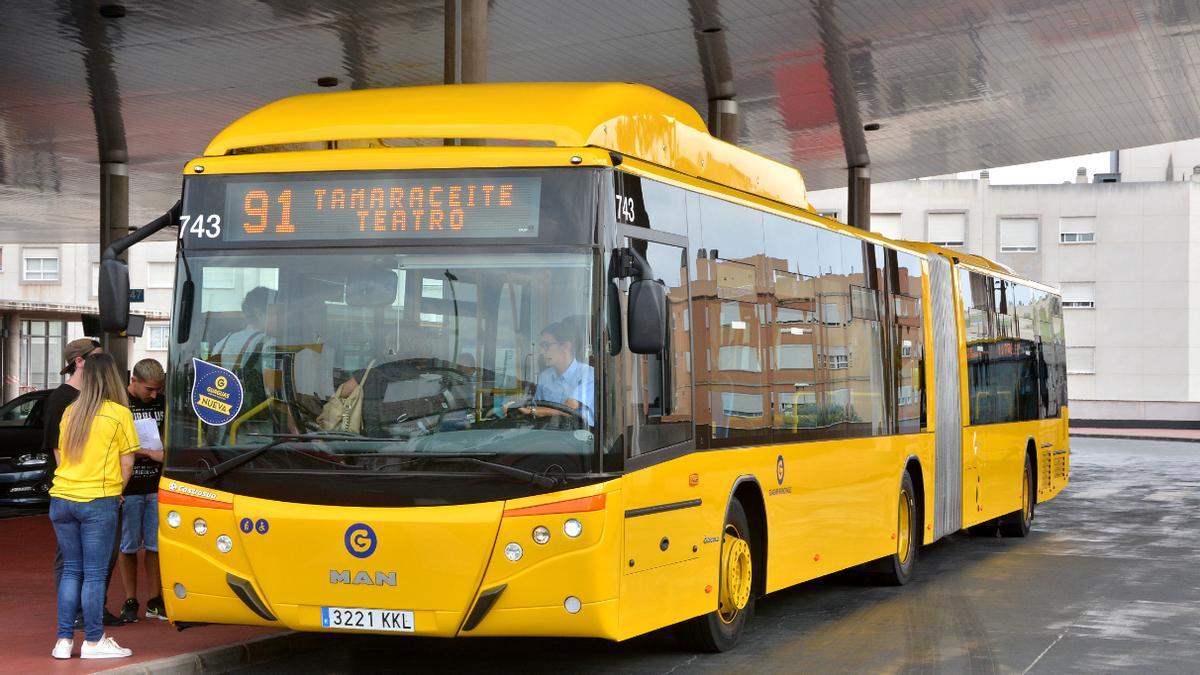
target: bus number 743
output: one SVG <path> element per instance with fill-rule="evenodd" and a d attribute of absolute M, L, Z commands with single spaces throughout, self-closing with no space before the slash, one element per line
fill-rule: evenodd
<path fill-rule="evenodd" d="M 180 216 L 180 238 L 182 238 L 185 232 L 190 233 L 201 239 L 206 238 L 218 238 L 221 233 L 221 218 L 219 214 L 199 215 L 193 216 L 184 214 Z"/>

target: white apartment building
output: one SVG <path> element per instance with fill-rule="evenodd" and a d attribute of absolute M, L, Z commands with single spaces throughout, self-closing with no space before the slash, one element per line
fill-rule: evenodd
<path fill-rule="evenodd" d="M 983 255 L 1011 267 L 1018 274 L 1062 289 L 1071 413 L 1072 419 L 1129 422 L 1153 421 L 1177 424 L 1200 423 L 1200 165 L 1200 141 L 1191 141 L 1116 152 L 1113 174 L 1064 176 L 1065 184 L 991 185 L 985 171 L 976 179 L 924 179 L 872 185 L 871 229 L 898 239 L 929 241 Z M 845 220 L 846 189 L 810 192 L 810 199 L 818 211 Z"/>
<path fill-rule="evenodd" d="M 80 315 L 98 313 L 97 298 L 100 251 L 98 243 L 49 244 L 0 244 L 0 313 L 3 338 L 0 342 L 0 363 L 3 367 L 4 385 L 2 400 L 6 401 L 23 392 L 56 386 L 61 383 L 62 350 L 67 341 L 86 335 Z M 129 250 L 130 289 L 144 289 L 144 302 L 131 304 L 131 313 L 146 316 L 142 336 L 129 339 L 129 365 L 149 355 L 166 364 L 172 289 L 174 281 L 175 241 L 146 241 Z"/>

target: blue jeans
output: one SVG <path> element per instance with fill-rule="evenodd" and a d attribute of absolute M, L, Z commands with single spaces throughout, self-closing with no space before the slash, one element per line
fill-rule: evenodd
<path fill-rule="evenodd" d="M 140 495 L 126 495 L 121 508 L 120 552 L 126 554 L 136 554 L 143 547 L 150 552 L 158 552 L 158 544 L 157 534 L 158 526 L 157 493 Z"/>
<path fill-rule="evenodd" d="M 58 637 L 72 639 L 75 616 L 82 603 L 85 639 L 92 642 L 99 640 L 103 635 L 103 614 L 106 574 L 116 534 L 119 498 L 114 496 L 83 502 L 75 502 L 55 497 L 51 497 L 50 514 L 63 558 L 63 573 L 58 589 Z"/>

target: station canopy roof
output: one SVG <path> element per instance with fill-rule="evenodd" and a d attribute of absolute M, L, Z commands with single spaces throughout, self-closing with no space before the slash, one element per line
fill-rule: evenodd
<path fill-rule="evenodd" d="M 488 81 L 630 81 L 648 84 L 686 101 L 707 116 L 710 90 L 738 101 L 739 145 L 801 169 L 811 190 L 845 185 L 847 160 L 843 138 L 865 142 L 875 183 L 1200 137 L 1200 4 L 1193 0 L 807 0 L 492 0 L 488 20 Z M 124 17 L 102 17 L 103 0 L 14 0 L 0 4 L 0 242 L 84 242 L 98 239 L 100 138 L 123 140 L 129 158 L 131 226 L 156 218 L 178 198 L 183 164 L 200 153 L 221 129 L 247 112 L 280 97 L 322 91 L 317 78 L 338 77 L 337 90 L 441 83 L 443 76 L 444 0 L 204 0 L 120 0 Z"/>

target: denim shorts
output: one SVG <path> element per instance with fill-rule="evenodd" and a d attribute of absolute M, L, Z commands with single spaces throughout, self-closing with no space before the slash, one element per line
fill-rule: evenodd
<path fill-rule="evenodd" d="M 120 550 L 123 553 L 135 553 L 144 546 L 147 551 L 158 552 L 157 540 L 158 524 L 157 493 L 142 495 L 129 495 L 124 498 L 122 509 L 122 520 Z"/>

